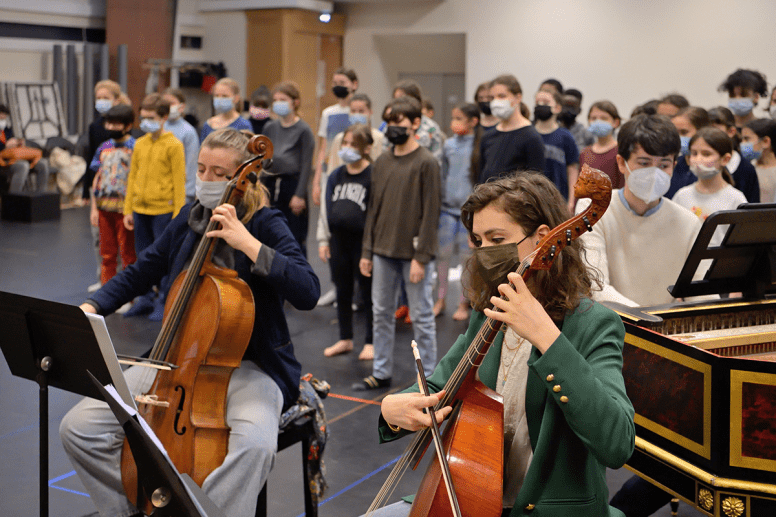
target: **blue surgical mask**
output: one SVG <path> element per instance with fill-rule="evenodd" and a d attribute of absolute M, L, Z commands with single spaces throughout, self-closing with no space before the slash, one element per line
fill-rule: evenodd
<path fill-rule="evenodd" d="M 613 129 L 613 125 L 605 121 L 601 120 L 596 120 L 589 125 L 588 129 L 595 137 L 601 138 L 606 136 L 612 133 Z"/>
<path fill-rule="evenodd" d="M 229 181 L 204 181 L 199 178 L 199 176 L 196 176 L 195 189 L 195 193 L 196 197 L 203 206 L 212 210 L 216 208 L 219 204 Z"/>
<path fill-rule="evenodd" d="M 753 110 L 754 104 L 753 99 L 746 97 L 744 98 L 737 98 L 729 99 L 728 107 L 734 115 L 741 117 L 749 114 Z"/>
<path fill-rule="evenodd" d="M 349 123 L 350 125 L 359 124 L 369 124 L 369 120 L 367 116 L 364 114 L 351 114 L 349 117 Z"/>
<path fill-rule="evenodd" d="M 352 147 L 343 147 L 338 151 L 338 155 L 343 162 L 347 164 L 351 164 L 357 162 L 362 159 L 361 154 Z"/>
<path fill-rule="evenodd" d="M 680 136 L 681 144 L 680 155 L 682 156 L 686 156 L 689 152 L 689 146 L 691 138 L 692 137 L 686 136 Z"/>
<path fill-rule="evenodd" d="M 95 102 L 95 109 L 98 113 L 103 114 L 110 110 L 113 105 L 113 101 L 106 99 L 97 99 Z"/>
<path fill-rule="evenodd" d="M 161 124 L 153 119 L 147 118 L 143 118 L 140 123 L 140 129 L 146 133 L 153 133 L 157 131 L 161 128 Z"/>
<path fill-rule="evenodd" d="M 220 114 L 230 112 L 234 107 L 234 103 L 232 98 L 224 97 L 213 97 L 213 107 L 216 113 Z"/>
<path fill-rule="evenodd" d="M 756 150 L 753 148 L 753 144 L 750 142 L 742 142 L 740 145 L 740 150 L 741 156 L 745 159 L 750 161 L 759 159 L 762 155 L 762 151 Z"/>
<path fill-rule="evenodd" d="M 291 113 L 291 107 L 289 101 L 274 101 L 272 105 L 272 109 L 277 115 L 281 117 L 285 117 Z"/>

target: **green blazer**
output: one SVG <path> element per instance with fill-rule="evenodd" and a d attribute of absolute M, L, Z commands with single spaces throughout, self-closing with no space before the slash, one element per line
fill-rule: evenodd
<path fill-rule="evenodd" d="M 595 517 L 624 515 L 608 505 L 608 492 L 605 476 L 606 467 L 619 469 L 633 454 L 635 439 L 634 410 L 627 396 L 622 375 L 622 352 L 624 344 L 624 325 L 614 312 L 591 300 L 584 299 L 577 309 L 567 315 L 562 325 L 562 333 L 544 355 L 534 347 L 528 360 L 529 372 L 526 390 L 526 412 L 533 457 L 522 488 L 515 502 L 510 516 Z M 486 318 L 482 313 L 476 312 L 472 315 L 467 333 L 459 337 L 428 379 L 429 389 L 434 392 L 441 390 Z M 480 380 L 490 388 L 495 389 L 504 334 L 500 331 L 479 369 Z M 380 442 L 396 439 L 409 432 L 393 433 L 380 416 Z M 419 391 L 415 384 L 406 391 Z M 553 389 L 557 384 L 562 388 L 557 393 Z"/>

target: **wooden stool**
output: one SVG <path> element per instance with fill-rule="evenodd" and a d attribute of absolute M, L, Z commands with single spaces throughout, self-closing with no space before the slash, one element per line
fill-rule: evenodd
<path fill-rule="evenodd" d="M 305 513 L 306 517 L 317 517 L 317 505 L 313 503 L 312 494 L 310 488 L 310 482 L 307 469 L 309 448 L 311 439 L 314 435 L 315 431 L 313 417 L 306 415 L 291 423 L 279 431 L 278 440 L 278 452 L 279 452 L 295 444 L 301 442 L 302 446 L 302 465 L 304 485 L 304 491 Z M 256 517 L 267 517 L 267 486 L 266 482 L 259 495 L 257 503 Z"/>

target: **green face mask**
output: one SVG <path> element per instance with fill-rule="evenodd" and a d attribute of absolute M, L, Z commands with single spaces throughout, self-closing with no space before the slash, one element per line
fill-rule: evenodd
<path fill-rule="evenodd" d="M 518 253 L 518 242 L 498 245 L 475 248 L 473 252 L 473 262 L 472 273 L 478 275 L 484 284 L 490 286 L 494 289 L 499 285 L 507 282 L 507 277 L 508 273 L 515 271 L 520 263 L 520 259 Z"/>

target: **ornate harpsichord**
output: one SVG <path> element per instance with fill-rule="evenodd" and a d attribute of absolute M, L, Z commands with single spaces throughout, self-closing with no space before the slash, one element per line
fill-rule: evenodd
<path fill-rule="evenodd" d="M 673 296 L 681 299 L 722 294 L 721 298 L 704 302 L 681 302 L 670 306 L 630 308 L 616 304 L 607 304 L 620 314 L 626 326 L 623 372 L 629 396 L 636 410 L 636 450 L 627 468 L 710 516 L 776 516 L 776 205 L 757 204 L 715 214 L 707 218 L 676 284 L 668 288 Z M 707 247 L 718 225 L 728 225 L 720 247 Z M 702 281 L 691 281 L 698 266 L 709 269 Z M 730 298 L 721 293 L 735 293 Z"/>

